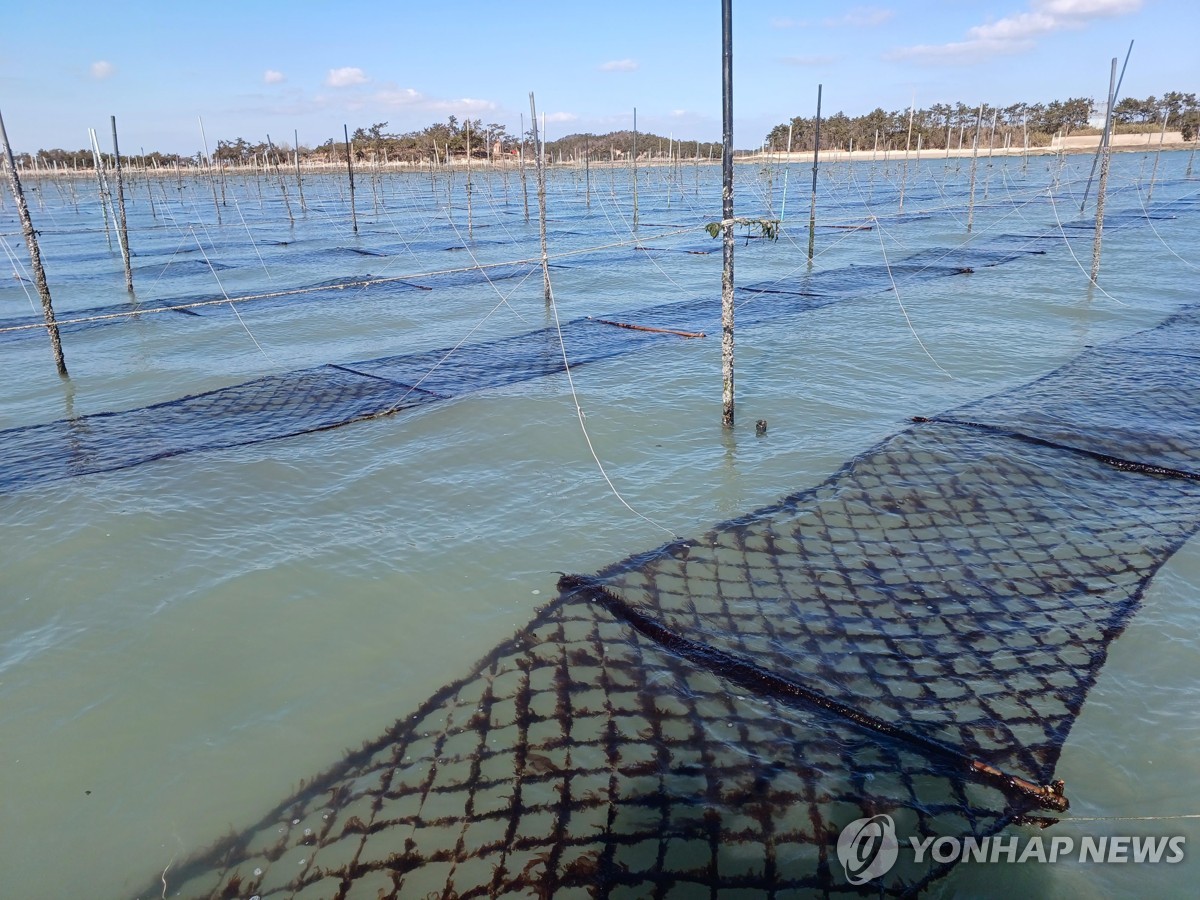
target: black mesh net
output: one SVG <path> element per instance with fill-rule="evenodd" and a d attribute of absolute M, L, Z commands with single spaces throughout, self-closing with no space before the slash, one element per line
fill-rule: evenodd
<path fill-rule="evenodd" d="M 1190 310 L 1151 330 L 1095 351 L 1037 382 L 912 426 L 851 461 L 825 483 L 696 536 L 627 559 L 590 577 L 563 576 L 559 595 L 524 629 L 383 734 L 306 784 L 251 827 L 168 873 L 170 896 L 351 897 L 781 897 L 825 893 L 913 894 L 949 867 L 901 855 L 898 866 L 867 886 L 851 886 L 833 850 L 839 830 L 857 818 L 887 813 L 901 836 L 986 836 L 1026 817 L 1061 813 L 1067 802 L 1051 784 L 1058 755 L 1091 685 L 1156 569 L 1196 530 L 1200 505 L 1194 400 L 1200 380 L 1195 338 L 1200 314 Z"/>
<path fill-rule="evenodd" d="M 246 445 L 307 433 L 397 412 L 443 399 L 563 372 L 567 361 L 575 367 L 629 353 L 675 336 L 612 326 L 609 319 L 582 318 L 563 324 L 561 344 L 558 329 L 544 329 L 472 345 L 289 372 L 159 404 L 0 431 L 0 489 L 128 467 L 189 452 Z M 762 287 L 743 290 L 739 319 L 743 326 L 772 321 L 842 300 L 891 290 L 894 280 L 902 286 L 962 272 L 968 260 L 976 266 L 998 265 L 1038 251 L 1039 239 L 999 237 L 970 249 L 925 250 L 890 271 L 885 265 L 825 271 L 796 288 L 777 282 L 768 296 Z M 628 324 L 693 333 L 713 332 L 720 326 L 719 302 L 706 297 L 621 313 Z M 470 280 L 525 277 L 534 268 L 521 264 L 444 275 L 447 284 Z M 362 282 L 337 280 L 307 293 L 280 292 L 280 302 L 336 296 Z M 372 292 L 411 291 L 415 286 L 401 280 L 370 286 Z M 179 311 L 198 312 L 226 309 L 221 306 Z M 423 279 L 420 284 L 442 284 L 439 280 Z M 944 256 L 952 265 L 937 262 Z"/>

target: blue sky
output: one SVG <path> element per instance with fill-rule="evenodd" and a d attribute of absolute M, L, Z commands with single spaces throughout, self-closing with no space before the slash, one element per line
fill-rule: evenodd
<path fill-rule="evenodd" d="M 123 153 L 136 153 L 139 147 L 191 154 L 200 148 L 200 116 L 211 147 L 220 138 L 290 143 L 295 129 L 302 144 L 315 145 L 358 126 L 387 121 L 389 133 L 414 130 L 452 115 L 505 124 L 515 134 L 532 90 L 552 138 L 576 132 L 600 133 L 630 127 L 635 106 L 640 130 L 699 140 L 720 140 L 720 3 L 716 0 L 608 0 L 598 3 L 395 0 L 386 4 L 263 0 L 139 3 L 36 0 L 7 4 L 0 54 L 0 105 L 14 149 L 81 148 L 94 127 L 107 147 L 110 115 L 117 115 Z M 864 4 L 734 0 L 735 145 L 755 147 L 773 125 L 814 111 L 817 83 L 824 84 L 824 111 L 859 115 L 879 106 L 893 110 L 956 101 L 1001 105 L 1105 94 L 1111 57 L 1124 57 L 1130 41 L 1136 41 L 1121 95 L 1142 98 L 1172 90 L 1200 92 L 1200 59 L 1194 46 L 1200 23 L 1196 0 L 942 0 Z"/>

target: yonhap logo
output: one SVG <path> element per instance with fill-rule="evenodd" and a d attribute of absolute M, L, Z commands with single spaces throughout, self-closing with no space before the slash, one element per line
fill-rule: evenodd
<path fill-rule="evenodd" d="M 839 835 L 836 852 L 851 885 L 861 885 L 888 872 L 897 861 L 899 847 L 892 818 L 888 815 L 882 814 L 856 820 L 845 827 Z"/>

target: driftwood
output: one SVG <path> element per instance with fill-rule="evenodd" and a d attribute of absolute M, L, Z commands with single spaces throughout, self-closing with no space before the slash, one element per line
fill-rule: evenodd
<path fill-rule="evenodd" d="M 576 575 L 563 575 L 558 582 L 559 590 L 600 605 L 613 615 L 668 651 L 758 695 L 788 703 L 820 708 L 869 730 L 902 742 L 960 766 L 976 778 L 1012 796 L 1023 798 L 1037 807 L 1062 812 L 1070 807 L 1064 792 L 1064 781 L 1057 780 L 1048 785 L 1039 785 L 973 758 L 957 747 L 890 723 L 721 649 L 694 641 L 672 631 L 659 621 L 632 606 L 594 579 Z"/>
<path fill-rule="evenodd" d="M 703 338 L 707 336 L 704 332 L 691 332 L 625 323 L 603 319 L 595 319 L 587 317 L 592 321 L 602 324 L 626 329 L 656 333 L 672 334 L 685 338 Z"/>

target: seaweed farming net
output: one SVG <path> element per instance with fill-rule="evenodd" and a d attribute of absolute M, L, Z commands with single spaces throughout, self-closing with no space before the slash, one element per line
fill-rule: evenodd
<path fill-rule="evenodd" d="M 567 365 L 575 367 L 625 354 L 674 337 L 665 333 L 612 327 L 606 320 L 584 318 L 565 323 L 561 331 L 548 328 L 455 349 L 441 349 L 338 365 L 326 365 L 265 377 L 214 391 L 129 410 L 91 415 L 0 431 L 0 489 L 125 468 L 184 453 L 249 445 L 331 428 L 467 394 L 564 372 Z M 746 302 L 739 314 L 743 325 L 770 321 L 847 299 L 891 290 L 894 283 L 912 284 L 964 272 L 967 262 L 980 267 L 1002 264 L 1041 251 L 1039 239 L 999 237 L 969 250 L 924 251 L 901 267 L 863 266 L 773 284 L 769 295 L 751 285 L 741 295 Z M 719 305 L 709 297 L 660 305 L 623 314 L 642 326 L 697 334 L 719 327 Z M 490 277 L 517 277 L 527 266 L 497 268 Z M 384 291 L 413 289 L 405 282 L 382 285 Z M 336 282 L 315 296 L 343 289 Z"/>
<path fill-rule="evenodd" d="M 563 576 L 559 596 L 518 633 L 396 725 L 303 786 L 254 825 L 168 873 L 171 896 L 350 897 L 577 897 L 786 896 L 811 893 L 914 894 L 951 866 L 907 857 L 869 886 L 852 884 L 833 850 L 840 829 L 860 818 L 888 813 L 900 836 L 988 836 L 1024 818 L 1067 807 L 1053 772 L 1064 742 L 1113 641 L 1134 614 L 1152 573 L 1198 528 L 1200 502 L 1194 401 L 1200 386 L 1199 311 L 1190 310 L 1151 330 L 1093 351 L 1039 381 L 917 423 L 852 460 L 823 484 L 695 536 L 626 559 L 590 577 Z"/>

